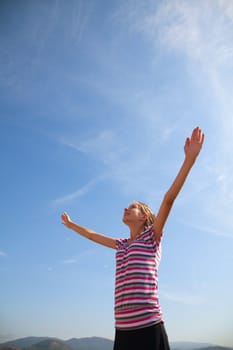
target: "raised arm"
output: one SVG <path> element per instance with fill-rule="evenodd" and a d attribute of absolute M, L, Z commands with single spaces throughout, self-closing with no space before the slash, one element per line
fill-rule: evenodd
<path fill-rule="evenodd" d="M 193 130 L 191 137 L 187 138 L 184 146 L 185 158 L 183 163 L 174 181 L 169 189 L 166 193 L 164 197 L 154 223 L 154 228 L 156 239 L 160 239 L 165 224 L 169 214 L 174 202 L 182 187 L 202 147 L 204 140 L 204 135 L 199 127 L 198 127 Z"/>
<path fill-rule="evenodd" d="M 67 228 L 71 229 L 82 236 L 97 243 L 113 249 L 117 248 L 116 247 L 116 239 L 111 237 L 106 236 L 102 234 L 96 232 L 85 227 L 79 225 L 71 220 L 68 214 L 66 212 L 61 215 L 62 220 L 62 224 L 64 224 Z"/>

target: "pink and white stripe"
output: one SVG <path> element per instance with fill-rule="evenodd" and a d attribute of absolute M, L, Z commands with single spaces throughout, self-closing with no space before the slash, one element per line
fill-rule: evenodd
<path fill-rule="evenodd" d="M 130 243 L 128 239 L 117 239 L 116 266 L 115 299 L 115 324 L 117 329 L 133 329 L 145 327 L 158 323 L 162 320 L 162 315 L 158 297 L 158 268 L 161 256 L 161 251 L 160 242 L 156 242 L 153 230 L 153 226 L 151 226 L 136 240 Z"/>

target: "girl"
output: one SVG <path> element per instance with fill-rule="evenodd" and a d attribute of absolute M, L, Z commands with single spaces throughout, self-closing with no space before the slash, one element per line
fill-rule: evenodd
<path fill-rule="evenodd" d="M 204 140 L 204 135 L 199 127 L 193 130 L 191 137 L 186 139 L 184 147 L 185 159 L 174 181 L 164 197 L 156 217 L 150 208 L 145 204 L 141 202 L 134 202 L 129 207 L 124 209 L 123 221 L 128 227 L 130 231 L 130 237 L 127 239 L 118 239 L 103 235 L 85 227 L 79 225 L 71 220 L 67 213 L 62 214 L 62 223 L 82 236 L 110 248 L 116 249 L 116 269 L 115 292 L 115 333 L 114 350 L 169 350 L 169 345 L 167 335 L 164 327 L 158 295 L 158 267 L 160 259 L 161 238 L 165 224 L 173 204 L 185 181 L 202 147 Z"/>

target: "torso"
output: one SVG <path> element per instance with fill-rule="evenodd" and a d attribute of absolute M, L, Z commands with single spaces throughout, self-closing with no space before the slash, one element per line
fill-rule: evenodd
<path fill-rule="evenodd" d="M 149 326 L 161 322 L 162 315 L 158 297 L 158 269 L 161 253 L 161 246 L 160 242 L 155 241 L 153 226 L 144 231 L 140 237 L 133 241 L 126 239 L 117 239 L 116 264 L 115 301 L 115 324 L 117 329 L 135 329 Z"/>

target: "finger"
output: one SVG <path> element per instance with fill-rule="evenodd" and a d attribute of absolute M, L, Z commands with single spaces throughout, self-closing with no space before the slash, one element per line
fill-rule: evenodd
<path fill-rule="evenodd" d="M 199 127 L 196 127 L 193 131 L 193 141 L 200 142 L 201 140 L 202 131 L 201 130 Z"/>
<path fill-rule="evenodd" d="M 188 145 L 189 147 L 190 141 L 191 141 L 189 137 L 187 137 L 185 143 L 185 147 L 184 145 L 185 149 Z"/>
<path fill-rule="evenodd" d="M 195 130 L 194 128 L 191 136 L 191 140 L 195 140 L 197 136 L 198 131 L 198 127 L 195 128 Z"/>
<path fill-rule="evenodd" d="M 203 132 L 202 131 L 198 126 L 197 131 L 197 141 L 201 143 L 202 145 L 203 141 L 202 143 L 203 139 L 202 141 L 203 137 Z"/>
<path fill-rule="evenodd" d="M 204 133 L 202 133 L 200 142 L 202 147 L 202 145 L 203 145 L 205 137 Z"/>

